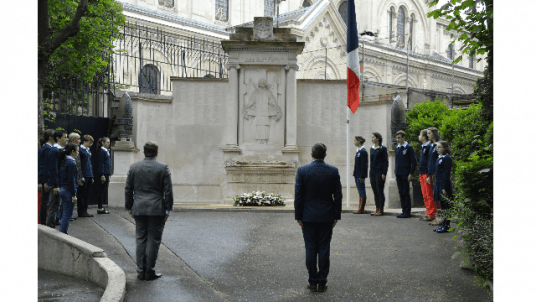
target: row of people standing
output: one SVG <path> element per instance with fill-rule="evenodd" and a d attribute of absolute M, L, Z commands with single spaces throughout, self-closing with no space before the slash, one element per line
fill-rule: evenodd
<path fill-rule="evenodd" d="M 82 144 L 80 144 L 80 135 L 72 132 L 67 138 L 67 133 L 63 130 L 55 130 L 49 129 L 44 132 L 41 142 L 43 143 L 38 152 L 38 177 L 39 187 L 42 192 L 40 215 L 40 222 L 52 228 L 60 224 L 60 231 L 67 234 L 69 225 L 73 214 L 74 204 L 77 204 L 78 217 L 94 217 L 87 212 L 90 193 L 94 182 L 93 168 L 91 162 L 92 155 L 90 149 L 93 144 L 93 137 L 86 135 L 82 137 Z M 106 137 L 102 137 L 97 144 L 98 162 L 96 172 L 98 188 L 98 214 L 110 214 L 103 206 L 106 190 L 108 186 L 111 167 L 111 161 L 109 148 L 110 140 Z"/>
<path fill-rule="evenodd" d="M 450 178 L 450 172 L 452 164 L 448 143 L 440 140 L 439 132 L 436 127 L 421 130 L 419 140 L 423 143 L 419 164 L 418 166 L 414 149 L 406 140 L 406 133 L 402 130 L 395 133 L 398 144 L 395 150 L 395 175 L 401 203 L 402 211 L 398 218 L 411 218 L 411 200 L 409 192 L 409 186 L 412 180 L 415 169 L 419 167 L 420 180 L 426 209 L 427 216 L 420 220 L 429 221 L 434 220 L 429 224 L 442 226 L 433 230 L 440 233 L 448 231 L 450 221 L 442 220 L 437 215 L 437 209 L 448 209 L 447 199 L 452 197 L 452 186 Z M 364 214 L 366 202 L 365 178 L 370 175 L 370 181 L 373 192 L 376 210 L 371 216 L 383 216 L 385 201 L 384 189 L 386 176 L 389 165 L 387 149 L 382 143 L 382 135 L 374 131 L 371 137 L 373 145 L 370 149 L 370 169 L 368 174 L 368 154 L 364 144 L 366 140 L 361 136 L 356 136 L 353 141 L 357 149 L 353 174 L 359 195 L 359 207 L 353 214 Z"/>

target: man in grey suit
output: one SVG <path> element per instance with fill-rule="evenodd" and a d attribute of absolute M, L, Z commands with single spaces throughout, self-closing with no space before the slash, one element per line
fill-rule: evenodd
<path fill-rule="evenodd" d="M 125 207 L 136 221 L 136 255 L 138 279 L 150 281 L 162 276 L 154 271 L 159 248 L 165 223 L 172 209 L 173 203 L 173 199 L 171 175 L 168 165 L 160 162 L 155 159 L 158 154 L 158 146 L 156 142 L 147 142 L 144 146 L 145 159 L 131 165 L 127 175 L 125 190 Z"/>

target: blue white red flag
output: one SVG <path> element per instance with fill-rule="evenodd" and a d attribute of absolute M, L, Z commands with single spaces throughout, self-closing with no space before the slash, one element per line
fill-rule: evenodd
<path fill-rule="evenodd" d="M 358 34 L 356 20 L 355 7 L 354 0 L 349 0 L 347 3 L 348 26 L 347 31 L 347 104 L 354 115 L 359 105 L 360 68 L 358 48 Z"/>

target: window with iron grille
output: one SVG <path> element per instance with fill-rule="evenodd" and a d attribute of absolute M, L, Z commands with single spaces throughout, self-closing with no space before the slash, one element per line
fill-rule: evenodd
<path fill-rule="evenodd" d="M 228 4 L 229 0 L 215 0 L 215 7 L 216 19 L 222 21 L 228 21 Z"/>
<path fill-rule="evenodd" d="M 393 21 L 394 9 L 392 6 L 389 13 L 389 42 L 393 42 Z"/>
<path fill-rule="evenodd" d="M 409 27 L 410 32 L 409 45 L 409 50 L 412 50 L 413 42 L 413 32 L 414 20 L 414 16 L 413 14 L 411 15 L 410 28 Z"/>
<path fill-rule="evenodd" d="M 275 15 L 275 11 L 274 4 L 275 0 L 264 0 L 265 7 L 264 10 L 264 16 L 273 16 Z"/>
<path fill-rule="evenodd" d="M 474 58 L 475 57 L 471 56 L 469 58 L 469 68 L 472 69 L 474 68 Z"/>
<path fill-rule="evenodd" d="M 343 1 L 339 6 L 338 11 L 347 26 L 348 26 L 348 21 L 347 4 L 348 6 L 347 1 Z"/>
<path fill-rule="evenodd" d="M 401 40 L 401 46 L 404 47 L 405 45 L 405 12 L 403 8 L 401 7 L 400 7 L 398 12 L 397 25 L 397 36 L 399 40 L 400 42 Z"/>
<path fill-rule="evenodd" d="M 447 55 L 449 59 L 453 60 L 453 44 L 449 44 L 447 52 Z"/>
<path fill-rule="evenodd" d="M 157 67 L 151 64 L 146 64 L 142 69 L 139 76 L 139 92 L 141 93 L 160 94 L 160 73 Z"/>
<path fill-rule="evenodd" d="M 307 7 L 311 6 L 311 2 L 308 0 L 304 0 L 302 6 L 303 7 Z"/>

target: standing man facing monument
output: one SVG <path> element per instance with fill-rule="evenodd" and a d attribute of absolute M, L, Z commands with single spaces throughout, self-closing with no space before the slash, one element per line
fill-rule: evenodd
<path fill-rule="evenodd" d="M 160 277 L 162 274 L 155 272 L 155 266 L 159 248 L 165 223 L 172 209 L 173 203 L 173 199 L 171 175 L 168 165 L 156 160 L 158 153 L 158 146 L 156 142 L 147 142 L 144 146 L 145 159 L 137 162 L 131 165 L 128 172 L 125 188 L 125 207 L 136 221 L 136 256 L 138 279 L 150 281 Z"/>
<path fill-rule="evenodd" d="M 312 156 L 314 160 L 311 164 L 305 165 L 298 168 L 295 185 L 295 197 L 294 201 L 295 211 L 295 218 L 302 229 L 305 243 L 306 255 L 306 265 L 309 276 L 307 288 L 311 291 L 324 292 L 327 288 L 326 284 L 329 271 L 330 244 L 334 227 L 341 218 L 342 202 L 342 188 L 338 169 L 324 162 L 327 149 L 323 143 L 315 143 L 312 148 Z M 318 270 L 317 267 L 317 256 L 318 258 Z"/>

